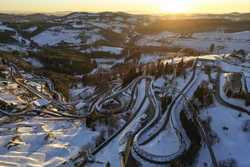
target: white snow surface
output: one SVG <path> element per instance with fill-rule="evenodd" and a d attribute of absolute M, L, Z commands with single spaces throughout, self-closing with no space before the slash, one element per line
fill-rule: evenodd
<path fill-rule="evenodd" d="M 88 44 L 92 44 L 100 40 L 104 40 L 105 38 L 100 34 L 98 32 L 92 31 L 93 32 L 88 32 L 88 36 L 87 34 L 88 38 L 85 43 Z"/>
<path fill-rule="evenodd" d="M 101 46 L 94 48 L 90 48 L 86 50 L 81 51 L 84 53 L 99 52 L 97 51 L 102 52 L 108 52 L 112 54 L 119 55 L 122 53 L 123 49 L 123 48 L 118 47 L 106 46 Z"/>
<path fill-rule="evenodd" d="M 69 121 L 62 121 L 58 120 L 54 121 L 49 121 L 43 120 L 43 118 L 36 117 L 31 119 L 20 121 L 3 125 L 0 128 L 0 166 L 21 166 L 43 166 L 52 167 L 61 165 L 63 162 L 67 162 L 72 157 L 77 156 L 79 152 L 83 149 L 87 149 L 95 146 L 95 142 L 99 134 L 88 129 L 79 121 L 74 120 L 73 122 Z"/>
<path fill-rule="evenodd" d="M 0 24 L 0 32 L 3 32 L 7 30 L 8 31 L 16 31 L 14 29 L 9 27 L 5 25 Z"/>
<path fill-rule="evenodd" d="M 11 51 L 18 51 L 23 52 L 27 50 L 27 48 L 26 47 L 22 47 L 18 45 L 12 44 L 6 44 L 0 43 L 0 50 L 8 52 Z"/>
<path fill-rule="evenodd" d="M 143 148 L 144 150 L 156 155 L 160 155 L 164 156 L 173 154 L 177 152 L 178 152 L 179 146 L 180 146 L 180 142 L 178 137 L 173 127 L 172 128 L 170 124 L 168 124 L 166 129 L 165 129 L 156 137 L 150 142 L 147 144 L 143 146 Z"/>
<path fill-rule="evenodd" d="M 145 111 L 149 104 L 149 102 L 147 99 L 143 106 L 140 110 L 138 114 L 128 126 L 117 136 L 105 147 L 95 155 L 96 159 L 96 160 L 104 162 L 110 162 L 111 164 L 111 166 L 120 166 L 120 159 L 119 154 L 120 140 L 122 136 L 136 127 L 141 117 Z M 140 94 L 139 96 L 136 103 L 135 108 L 137 109 L 142 101 L 144 96 L 145 96 L 145 81 L 144 81 L 140 84 L 139 89 Z M 91 164 L 87 164 L 88 167 L 101 167 L 104 165 L 102 164 L 93 163 Z"/>
<path fill-rule="evenodd" d="M 243 132 L 242 128 L 244 121 L 248 120 L 249 116 L 245 114 L 242 114 L 242 117 L 238 117 L 239 112 L 229 108 L 217 104 L 201 112 L 201 118 L 205 120 L 209 117 L 212 117 L 211 126 L 212 130 L 216 133 L 219 138 L 218 143 L 214 144 L 212 147 L 216 157 L 217 161 L 226 160 L 230 158 L 236 160 L 237 166 L 244 167 L 248 167 L 250 163 L 250 159 L 248 157 L 248 153 L 250 148 L 250 144 L 249 142 L 250 136 L 249 132 Z M 210 167 L 211 161 L 209 155 L 206 149 L 202 149 L 199 155 L 197 165 L 195 166 L 202 166 L 205 161 Z M 223 130 L 223 127 L 227 127 L 229 130 Z"/>
<path fill-rule="evenodd" d="M 24 60 L 32 64 L 32 66 L 38 68 L 42 68 L 43 66 L 43 65 L 38 59 L 34 58 L 25 58 Z"/>
<path fill-rule="evenodd" d="M 166 82 L 166 81 L 163 77 L 159 77 L 161 78 L 158 78 L 155 80 L 153 85 L 157 87 L 162 88 L 165 86 Z"/>
<path fill-rule="evenodd" d="M 211 45 L 211 44 L 215 44 L 215 50 L 220 53 L 231 52 L 235 50 L 243 49 L 249 52 L 250 52 L 250 31 L 241 31 L 243 32 L 231 33 L 216 32 L 194 33 L 191 37 L 187 38 L 183 38 L 177 33 L 167 32 L 163 32 L 158 34 L 150 35 L 146 35 L 137 41 L 137 45 L 142 46 L 177 46 L 181 47 L 192 48 L 201 51 L 208 51 Z"/>
<path fill-rule="evenodd" d="M 33 32 L 37 30 L 38 29 L 37 26 L 33 26 L 31 27 L 24 30 L 24 31 L 32 33 Z"/>
<path fill-rule="evenodd" d="M 32 36 L 32 40 L 38 44 L 40 46 L 44 46 L 46 45 L 51 46 L 55 46 L 60 43 L 63 42 L 76 45 L 81 43 L 81 39 L 79 38 L 80 32 L 79 30 L 71 30 L 65 29 L 61 27 L 53 27 L 33 37 Z"/>
<path fill-rule="evenodd" d="M 86 87 L 71 89 L 70 92 L 70 96 L 73 98 L 80 95 L 82 96 L 86 96 L 87 97 L 89 95 L 94 93 L 95 89 L 95 87 L 92 87 L 88 86 Z"/>
<path fill-rule="evenodd" d="M 23 31 L 29 32 L 33 32 L 37 30 L 37 26 L 33 26 L 33 27 L 28 28 Z"/>
<path fill-rule="evenodd" d="M 139 61 L 139 64 L 146 64 L 154 62 L 156 62 L 156 61 L 161 59 L 160 56 L 156 55 L 148 54 L 142 54 L 142 55 Z"/>
<path fill-rule="evenodd" d="M 117 64 L 125 62 L 124 61 L 123 57 L 122 59 L 106 58 L 96 58 L 95 60 L 97 64 L 97 67 L 100 69 L 110 70 L 111 68 Z"/>

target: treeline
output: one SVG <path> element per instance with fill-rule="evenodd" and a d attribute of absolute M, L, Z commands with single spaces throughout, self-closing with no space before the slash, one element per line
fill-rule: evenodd
<path fill-rule="evenodd" d="M 49 28 L 54 26 L 58 26 L 60 24 L 54 23 L 53 23 L 45 21 L 38 21 L 34 22 L 30 22 L 16 23 L 10 23 L 7 25 L 13 28 L 23 36 L 26 38 L 30 38 L 44 31 Z M 23 31 L 26 29 L 30 28 L 32 27 L 37 27 L 37 29 L 35 31 L 31 32 Z"/>
<path fill-rule="evenodd" d="M 84 56 L 80 53 L 76 51 L 68 49 L 56 48 L 45 48 L 47 49 L 43 49 L 43 51 L 36 53 L 30 53 L 30 55 L 28 56 L 34 57 L 41 61 L 44 66 L 43 68 L 47 70 L 59 73 L 68 74 L 70 75 L 75 74 L 84 74 L 88 73 L 93 70 L 92 69 L 96 67 L 96 66 L 95 62 L 92 62 L 90 58 Z"/>
<path fill-rule="evenodd" d="M 177 77 L 181 75 L 183 75 L 184 78 L 186 78 L 186 69 L 192 67 L 193 63 L 193 60 L 187 61 L 184 62 L 183 58 L 180 62 L 172 64 L 173 63 L 164 63 L 161 61 L 155 62 L 157 63 L 152 63 L 140 66 L 141 67 L 131 68 L 130 68 L 129 72 L 125 75 L 122 77 L 123 81 L 123 85 L 126 85 L 139 76 L 144 74 L 153 76 L 158 77 L 162 75 L 176 75 Z"/>
<path fill-rule="evenodd" d="M 202 32 L 215 31 L 219 28 L 224 28 L 226 32 L 234 32 L 245 31 L 250 30 L 250 22 L 249 20 L 235 21 L 223 19 L 179 19 L 177 20 L 157 20 L 149 25 L 147 26 L 141 25 L 137 26 L 137 31 L 140 33 L 150 34 L 154 33 L 158 33 L 163 31 L 167 31 L 179 33 L 187 33 Z"/>
<path fill-rule="evenodd" d="M 15 34 L 15 32 L 11 31 L 3 31 L 5 32 L 0 32 L 0 39 L 1 43 L 14 43 L 18 41 L 11 36 L 14 36 Z"/>
<path fill-rule="evenodd" d="M 45 76 L 51 80 L 54 84 L 55 85 L 55 89 L 59 92 L 63 94 L 63 96 L 67 99 L 69 99 L 69 90 L 72 88 L 73 84 L 79 82 L 74 76 L 67 74 L 59 73 L 42 69 L 38 69 L 33 71 L 34 73 L 41 76 Z"/>

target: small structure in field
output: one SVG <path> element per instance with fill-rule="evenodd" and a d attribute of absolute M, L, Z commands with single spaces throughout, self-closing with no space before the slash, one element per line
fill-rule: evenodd
<path fill-rule="evenodd" d="M 226 74 L 225 79 L 226 79 L 224 87 L 224 91 L 225 93 L 228 97 L 241 98 L 244 96 L 244 93 L 242 81 L 242 74 L 240 73 L 228 73 L 230 74 Z"/>
<path fill-rule="evenodd" d="M 34 105 L 41 108 L 44 107 L 48 106 L 50 102 L 46 99 L 38 99 L 32 103 L 34 104 Z"/>

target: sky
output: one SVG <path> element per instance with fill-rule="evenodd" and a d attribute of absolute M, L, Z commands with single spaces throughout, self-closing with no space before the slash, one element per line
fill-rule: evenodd
<path fill-rule="evenodd" d="M 175 13 L 215 13 L 244 12 L 250 12 L 250 0 L 0 0 L 0 12 L 23 12 L 27 13 L 44 12 L 48 13 L 51 12 L 76 11 L 98 12 L 103 11 L 121 11 L 133 13 L 150 14 Z"/>

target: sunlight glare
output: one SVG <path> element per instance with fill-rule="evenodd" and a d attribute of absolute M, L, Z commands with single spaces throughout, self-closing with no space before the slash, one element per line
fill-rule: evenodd
<path fill-rule="evenodd" d="M 169 13 L 178 13 L 187 12 L 190 8 L 190 7 L 192 4 L 192 0 L 160 0 L 160 11 L 166 13 L 164 12 Z"/>

